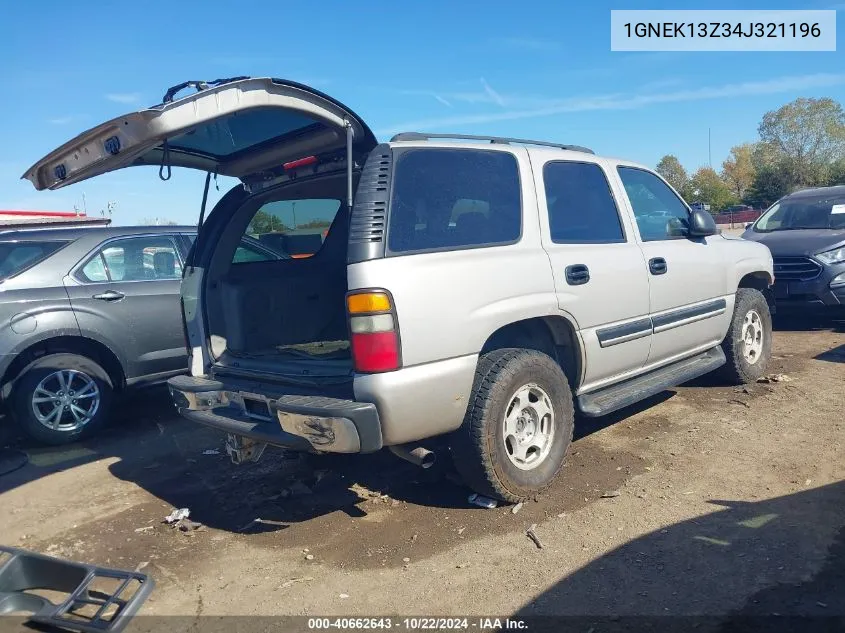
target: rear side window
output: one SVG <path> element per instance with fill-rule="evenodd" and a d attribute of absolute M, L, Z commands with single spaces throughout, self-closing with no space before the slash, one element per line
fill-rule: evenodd
<path fill-rule="evenodd" d="M 9 278 L 42 261 L 69 242 L 67 241 L 52 241 L 46 242 L 27 241 L 25 242 L 0 242 L 0 279 Z"/>
<path fill-rule="evenodd" d="M 314 255 L 320 251 L 330 228 L 341 206 L 340 199 L 304 199 L 275 201 L 266 203 L 257 210 L 248 225 L 239 247 L 236 251 L 232 263 L 234 264 L 295 258 L 306 258 Z"/>
<path fill-rule="evenodd" d="M 551 239 L 555 243 L 612 243 L 625 241 L 618 211 L 605 174 L 599 165 L 591 163 L 563 162 L 549 162 L 544 166 L 543 177 L 548 209 Z"/>
<path fill-rule="evenodd" d="M 517 241 L 521 234 L 521 202 L 518 166 L 514 156 L 506 152 L 458 149 L 427 148 L 402 151 L 396 163 L 388 228 L 388 248 L 395 253 L 450 249 L 507 244 Z"/>

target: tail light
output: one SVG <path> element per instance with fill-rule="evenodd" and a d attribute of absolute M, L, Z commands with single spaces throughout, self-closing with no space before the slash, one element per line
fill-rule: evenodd
<path fill-rule="evenodd" d="M 384 291 L 368 291 L 355 291 L 347 295 L 347 310 L 349 317 L 350 342 L 355 371 L 362 373 L 377 373 L 395 370 L 401 368 L 400 340 L 395 310 L 390 295 Z"/>

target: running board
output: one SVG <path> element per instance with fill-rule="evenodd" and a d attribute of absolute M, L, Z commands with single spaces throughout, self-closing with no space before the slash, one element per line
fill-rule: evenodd
<path fill-rule="evenodd" d="M 721 347 L 717 346 L 701 354 L 677 362 L 591 393 L 583 394 L 577 397 L 577 405 L 583 415 L 589 417 L 599 417 L 613 412 L 713 371 L 726 363 L 726 358 Z"/>

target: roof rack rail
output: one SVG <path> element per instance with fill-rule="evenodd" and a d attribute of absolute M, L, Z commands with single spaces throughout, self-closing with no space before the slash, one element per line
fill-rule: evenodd
<path fill-rule="evenodd" d="M 474 135 L 450 134 L 435 134 L 415 132 L 405 132 L 394 135 L 390 140 L 391 142 L 416 141 L 435 139 L 448 139 L 482 141 L 493 143 L 510 144 L 531 145 L 549 147 L 592 154 L 596 153 L 592 150 L 583 146 L 562 144 L 549 142 L 506 137 Z"/>

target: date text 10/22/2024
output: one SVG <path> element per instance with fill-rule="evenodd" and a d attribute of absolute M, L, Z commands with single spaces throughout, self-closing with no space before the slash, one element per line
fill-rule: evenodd
<path fill-rule="evenodd" d="M 439 617 L 410 617 L 396 618 L 390 617 L 354 618 L 344 618 L 308 618 L 307 630 L 328 630 L 335 629 L 358 630 L 387 630 L 391 629 L 404 630 L 469 630 L 486 631 L 517 630 L 526 631 L 529 627 L 524 620 L 494 617 L 476 617 L 472 618 L 462 617 L 447 618 Z"/>

